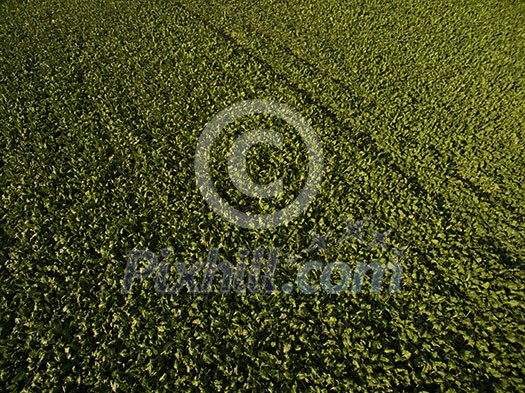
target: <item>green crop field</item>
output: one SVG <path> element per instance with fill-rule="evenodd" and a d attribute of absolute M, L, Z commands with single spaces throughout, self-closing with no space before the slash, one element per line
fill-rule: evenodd
<path fill-rule="evenodd" d="M 0 313 L 0 390 L 10 392 L 311 392 L 525 392 L 525 3 L 518 0 L 324 0 L 320 1 L 236 0 L 0 0 L 0 113 L 1 140 Z M 209 158 L 199 148 L 213 119 L 236 104 L 251 99 L 293 109 L 316 137 L 309 142 L 288 119 L 269 112 L 252 112 L 228 121 L 209 145 Z M 210 202 L 211 189 L 230 207 L 248 217 L 270 216 L 298 200 L 313 178 L 320 182 L 307 206 L 265 228 L 245 227 Z M 252 184 L 266 185 L 282 179 L 282 192 L 262 199 L 242 191 L 231 172 L 241 162 Z M 274 143 L 258 143 L 245 151 L 244 161 L 231 161 L 232 152 L 253 129 L 280 138 Z M 322 149 L 322 177 L 310 177 L 313 144 Z M 207 157 L 211 188 L 204 191 L 198 180 L 199 163 Z M 214 281 L 206 282 L 213 254 L 221 264 Z"/>

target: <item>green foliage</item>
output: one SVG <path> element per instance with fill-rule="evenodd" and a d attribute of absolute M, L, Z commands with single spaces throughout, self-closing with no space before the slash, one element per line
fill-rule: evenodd
<path fill-rule="evenodd" d="M 525 213 L 523 131 L 524 5 L 512 2 L 362 1 L 201 1 L 174 2 L 138 0 L 5 1 L 0 4 L 1 225 L 0 230 L 0 382 L 6 391 L 418 391 L 524 391 L 524 301 Z M 310 243 L 309 233 L 342 232 L 344 215 L 357 219 L 370 215 L 377 230 L 393 229 L 392 244 L 409 245 L 400 293 L 389 295 L 385 286 L 380 294 L 284 294 L 159 296 L 151 279 L 136 283 L 130 296 L 119 293 L 128 250 L 172 248 L 178 260 L 190 265 L 205 257 L 210 247 L 220 247 L 233 262 L 239 248 L 279 247 L 284 255 L 297 253 Z M 299 111 L 314 127 L 323 146 L 325 165 L 323 187 L 306 212 L 286 226 L 259 232 L 239 228 L 217 217 L 205 203 L 195 183 L 192 159 L 200 132 L 216 113 L 239 100 L 263 98 L 280 101 Z M 287 205 L 304 183 L 307 155 L 292 129 L 261 115 L 229 129 L 216 145 L 211 171 L 223 196 L 238 208 L 260 213 Z M 285 135 L 285 150 L 253 149 L 248 159 L 249 172 L 262 181 L 286 178 L 286 192 L 281 199 L 261 202 L 245 197 L 230 186 L 225 156 L 235 137 L 249 128 L 275 128 Z M 367 253 L 350 241 L 335 247 L 332 237 L 326 252 L 314 255 L 325 263 L 340 260 L 352 265 L 384 257 L 379 250 Z M 292 281 L 296 272 L 280 265 L 275 280 L 280 283 Z"/>

